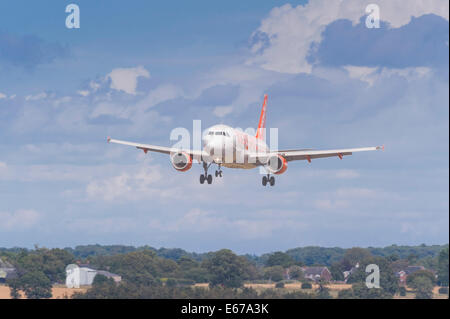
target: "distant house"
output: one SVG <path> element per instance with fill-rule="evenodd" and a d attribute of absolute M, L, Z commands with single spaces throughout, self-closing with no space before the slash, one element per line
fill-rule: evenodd
<path fill-rule="evenodd" d="M 327 267 L 302 267 L 303 273 L 304 273 L 304 277 L 315 282 L 319 281 L 320 280 L 329 281 L 333 280 L 330 272 Z"/>
<path fill-rule="evenodd" d="M 421 270 L 425 270 L 425 267 L 421 266 L 408 266 L 403 269 L 397 272 L 396 275 L 401 285 L 406 285 L 406 281 L 408 276 L 416 272 Z"/>
<path fill-rule="evenodd" d="M 355 266 L 350 269 L 351 270 L 345 271 L 343 272 L 344 278 L 344 282 L 346 283 L 350 276 L 357 271 L 359 267 L 359 263 L 358 262 Z"/>
<path fill-rule="evenodd" d="M 96 275 L 102 275 L 108 278 L 112 278 L 116 283 L 120 282 L 122 280 L 121 276 L 107 271 L 102 270 L 98 270 L 83 266 L 84 267 L 79 267 L 79 285 L 82 286 L 87 286 L 92 285 L 93 282 Z"/>
<path fill-rule="evenodd" d="M 17 275 L 16 270 L 9 262 L 5 261 L 3 261 L 0 257 L 0 283 L 5 283 L 7 279 L 15 278 Z"/>

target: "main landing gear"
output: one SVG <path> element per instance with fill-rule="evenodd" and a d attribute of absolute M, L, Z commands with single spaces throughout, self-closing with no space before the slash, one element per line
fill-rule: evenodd
<path fill-rule="evenodd" d="M 211 164 L 208 165 L 206 162 L 203 162 L 203 168 L 205 172 L 205 173 L 200 175 L 200 183 L 204 185 L 205 179 L 209 185 L 210 184 L 212 183 L 212 175 L 208 175 L 208 169 Z"/>
<path fill-rule="evenodd" d="M 266 186 L 268 182 L 271 185 L 269 186 L 274 186 L 275 184 L 275 178 L 274 176 L 270 176 L 270 174 L 267 174 L 267 176 L 263 176 L 262 179 L 262 185 L 265 186 Z"/>
<path fill-rule="evenodd" d="M 203 162 L 203 164 L 204 174 L 201 174 L 200 177 L 200 184 L 204 184 L 204 183 L 206 180 L 208 184 L 212 184 L 212 175 L 208 174 L 208 168 L 212 165 L 210 164 L 212 163 L 208 164 L 205 162 Z M 222 173 L 221 166 L 220 164 L 218 170 L 215 171 L 215 177 L 222 177 Z"/>

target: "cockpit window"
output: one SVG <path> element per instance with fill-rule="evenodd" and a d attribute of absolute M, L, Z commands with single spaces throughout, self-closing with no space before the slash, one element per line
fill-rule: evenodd
<path fill-rule="evenodd" d="M 220 135 L 229 137 L 230 136 L 227 132 L 221 131 L 210 131 L 209 130 L 208 135 Z"/>

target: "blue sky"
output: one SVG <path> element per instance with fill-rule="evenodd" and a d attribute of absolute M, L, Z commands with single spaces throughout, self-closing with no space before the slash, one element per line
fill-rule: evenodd
<path fill-rule="evenodd" d="M 49 1 L 1 1 L 0 6 L 0 246 L 34 246 L 62 247 L 88 243 L 148 245 L 203 251 L 230 248 L 238 252 L 259 253 L 308 245 L 352 247 L 398 244 L 440 244 L 449 242 L 449 151 L 448 0 L 414 1 L 404 8 L 401 1 L 379 0 L 381 29 L 366 29 L 365 1 L 259 1 L 193 2 L 169 1 L 154 3 L 147 1 L 74 1 L 81 10 L 81 29 L 66 29 L 65 2 Z M 192 128 L 192 119 L 201 119 L 203 128 L 218 123 L 244 128 L 256 126 L 264 92 L 269 94 L 267 126 L 279 128 L 279 148 L 326 148 L 386 145 L 386 152 L 360 153 L 341 160 L 329 159 L 290 163 L 286 173 L 278 177 L 275 188 L 262 188 L 258 171 L 224 170 L 224 177 L 209 186 L 198 184 L 199 164 L 186 173 L 176 172 L 165 155 L 149 154 L 105 142 L 106 136 L 159 145 L 170 145 L 169 134 L 174 127 Z"/>

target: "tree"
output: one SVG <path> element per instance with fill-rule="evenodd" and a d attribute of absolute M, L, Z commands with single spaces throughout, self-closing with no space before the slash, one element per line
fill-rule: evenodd
<path fill-rule="evenodd" d="M 393 271 L 390 264 L 386 258 L 380 257 L 370 257 L 365 259 L 360 262 L 360 266 L 349 278 L 347 282 L 352 284 L 357 283 L 362 283 L 367 290 L 367 287 L 365 286 L 366 278 L 369 274 L 365 272 L 366 267 L 370 264 L 374 264 L 379 267 L 380 275 L 380 289 L 376 288 L 370 289 L 369 290 L 373 291 L 381 289 L 383 292 L 392 296 L 398 291 L 398 280 Z M 370 293 L 374 295 L 374 292 Z"/>
<path fill-rule="evenodd" d="M 284 269 L 283 267 L 278 265 L 279 266 L 267 267 L 264 270 L 264 278 L 269 280 L 277 282 L 283 280 L 284 274 Z"/>
<path fill-rule="evenodd" d="M 211 258 L 205 260 L 204 265 L 210 275 L 210 286 L 222 285 L 225 287 L 237 288 L 242 286 L 244 281 L 248 276 L 248 271 L 249 265 L 247 259 L 243 257 L 239 257 L 230 250 L 224 249 L 213 254 Z"/>
<path fill-rule="evenodd" d="M 52 298 L 52 286 L 51 282 L 48 277 L 46 277 L 44 273 L 40 271 L 32 271 L 27 273 L 20 277 L 18 281 L 13 283 L 13 289 L 20 290 L 24 291 L 28 299 Z"/>
<path fill-rule="evenodd" d="M 289 255 L 286 253 L 280 252 L 276 252 L 272 254 L 268 258 L 267 262 L 267 266 L 271 267 L 274 266 L 281 266 L 284 268 L 286 268 L 290 266 L 295 264 L 295 260 Z"/>
<path fill-rule="evenodd" d="M 289 268 L 289 275 L 291 279 L 293 279 L 300 280 L 304 278 L 304 274 L 303 271 L 300 266 L 294 265 Z"/>
<path fill-rule="evenodd" d="M 410 274 L 407 278 L 407 283 L 408 287 L 410 287 L 414 289 L 418 289 L 420 285 L 417 284 L 417 280 L 415 279 L 423 277 L 428 279 L 431 282 L 432 286 L 435 282 L 435 275 L 431 272 L 427 270 L 420 270 Z"/>
<path fill-rule="evenodd" d="M 448 286 L 449 284 L 449 247 L 447 247 L 440 252 L 438 259 L 438 284 L 441 286 Z"/>
<path fill-rule="evenodd" d="M 370 253 L 367 249 L 356 247 L 349 249 L 345 252 L 343 259 L 351 266 L 355 266 L 359 261 L 359 263 L 368 258 L 372 256 L 371 255 Z"/>
<path fill-rule="evenodd" d="M 413 286 L 415 287 L 416 291 L 416 299 L 431 299 L 433 296 L 433 287 L 434 287 L 433 283 L 428 277 L 424 276 L 420 276 L 413 279 Z"/>

